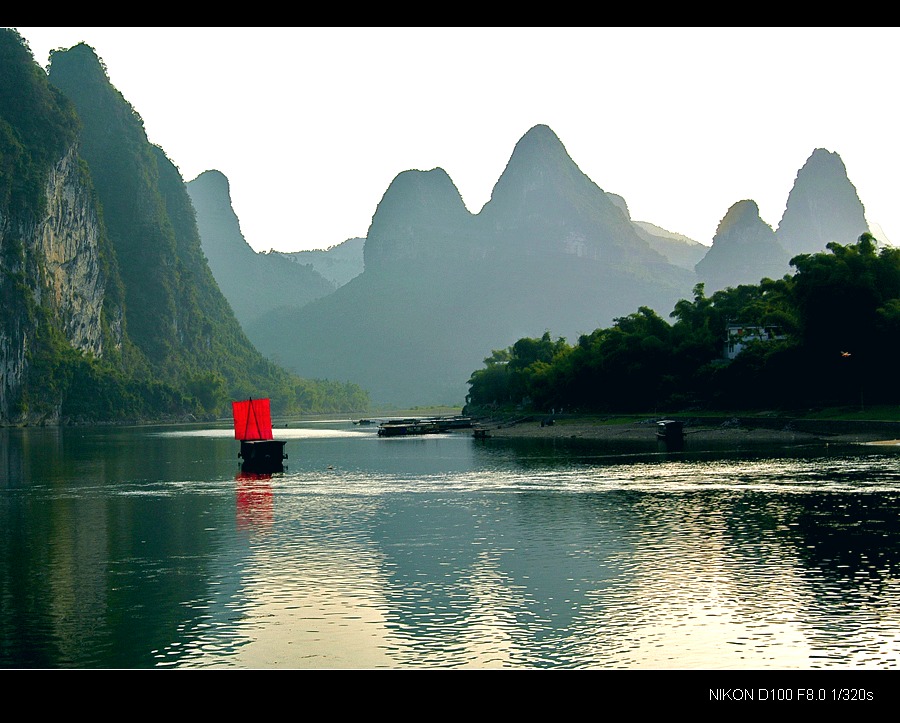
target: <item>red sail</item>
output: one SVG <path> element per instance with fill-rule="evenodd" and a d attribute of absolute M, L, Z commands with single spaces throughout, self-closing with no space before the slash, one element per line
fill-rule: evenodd
<path fill-rule="evenodd" d="M 244 401 L 232 402 L 235 440 L 268 440 L 273 439 L 270 405 L 270 399 L 251 399 Z"/>

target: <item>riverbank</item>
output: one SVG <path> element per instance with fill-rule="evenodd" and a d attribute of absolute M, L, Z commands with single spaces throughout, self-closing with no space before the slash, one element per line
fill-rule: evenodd
<path fill-rule="evenodd" d="M 852 443 L 900 445 L 900 423 L 856 420 L 810 420 L 804 419 L 716 418 L 682 418 L 685 445 L 736 443 L 782 444 L 823 443 Z M 488 437 L 514 439 L 570 439 L 593 440 L 610 443 L 618 441 L 625 442 L 655 441 L 658 418 L 650 417 L 637 419 L 623 418 L 617 419 L 575 415 L 562 415 L 554 417 L 531 417 L 501 420 L 482 419 L 478 425 Z"/>

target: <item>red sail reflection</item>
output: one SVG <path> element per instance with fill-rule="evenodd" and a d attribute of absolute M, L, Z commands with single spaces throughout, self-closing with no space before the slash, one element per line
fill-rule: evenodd
<path fill-rule="evenodd" d="M 271 482 L 272 474 L 241 471 L 236 475 L 237 487 L 236 493 L 237 509 L 237 525 L 239 529 L 271 525 L 273 520 L 273 495 Z"/>

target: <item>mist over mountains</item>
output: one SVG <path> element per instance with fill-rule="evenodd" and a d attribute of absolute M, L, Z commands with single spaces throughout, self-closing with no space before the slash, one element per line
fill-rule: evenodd
<path fill-rule="evenodd" d="M 310 264 L 296 263 L 278 253 L 258 254 L 251 248 L 242 235 L 238 218 L 232 209 L 228 179 L 218 171 L 206 171 L 185 186 L 194 207 L 203 248 L 211 270 L 222 292 L 228 300 L 239 322 L 245 330 L 255 328 L 260 318 L 279 306 L 297 310 L 311 301 L 333 292 L 337 287 L 336 283 L 327 279 Z"/>
<path fill-rule="evenodd" d="M 364 270 L 364 248 L 365 238 L 358 237 L 349 239 L 341 243 L 326 249 L 304 250 L 293 252 L 286 252 L 272 251 L 296 263 L 310 265 L 326 279 L 334 284 L 335 288 L 345 284 Z"/>
<path fill-rule="evenodd" d="M 706 293 L 788 274 L 793 254 L 824 250 L 828 242 L 850 243 L 868 229 L 862 205 L 837 154 L 817 148 L 799 173 L 777 232 L 760 219 L 755 201 L 739 201 L 725 212 L 711 247 L 630 216 L 625 198 L 603 190 L 582 173 L 554 132 L 545 125 L 536 125 L 519 140 L 487 204 L 477 215 L 468 212 L 451 178 L 440 168 L 399 172 L 378 204 L 362 248 L 363 270 L 333 291 L 298 309 L 275 308 L 246 332 L 259 350 L 299 375 L 353 380 L 370 392 L 374 403 L 405 406 L 435 403 L 462 404 L 469 376 L 494 349 L 503 349 L 523 337 L 539 337 L 545 332 L 571 341 L 645 306 L 667 318 L 677 300 L 691 297 L 694 284 L 704 283 Z M 218 242 L 204 237 L 204 249 Z"/>
<path fill-rule="evenodd" d="M 276 309 L 258 328 L 246 331 L 260 350 L 301 375 L 353 379 L 370 391 L 374 402 L 401 405 L 464 402 L 468 377 L 493 349 L 505 347 L 521 337 L 549 332 L 573 338 L 645 304 L 667 311 L 693 287 L 693 272 L 675 265 L 646 241 L 617 203 L 579 170 L 548 126 L 537 126 L 524 136 L 515 149 L 488 202 L 478 215 L 469 213 L 450 177 L 441 169 L 403 171 L 393 180 L 375 211 L 364 245 L 365 271 L 330 295 L 314 301 L 295 314 Z"/>

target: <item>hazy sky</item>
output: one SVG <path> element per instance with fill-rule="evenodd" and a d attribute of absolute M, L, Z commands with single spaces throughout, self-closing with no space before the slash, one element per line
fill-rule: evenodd
<path fill-rule="evenodd" d="M 896 244 L 900 239 L 900 143 L 897 114 L 900 28 L 626 28 L 378 27 L 212 28 L 16 27 L 44 67 L 50 50 L 87 42 L 106 65 L 110 80 L 142 117 L 149 140 L 162 147 L 187 181 L 212 168 L 229 178 L 233 206 L 247 242 L 258 251 L 327 248 L 353 236 L 365 236 L 378 203 L 396 175 L 408 169 L 444 168 L 473 214 L 485 205 L 518 140 L 535 124 L 553 128 L 574 161 L 601 189 L 624 196 L 634 220 L 648 221 L 709 245 L 727 208 L 745 198 L 758 202 L 762 219 L 776 229 L 798 171 L 817 147 L 839 153 L 872 223 Z"/>

